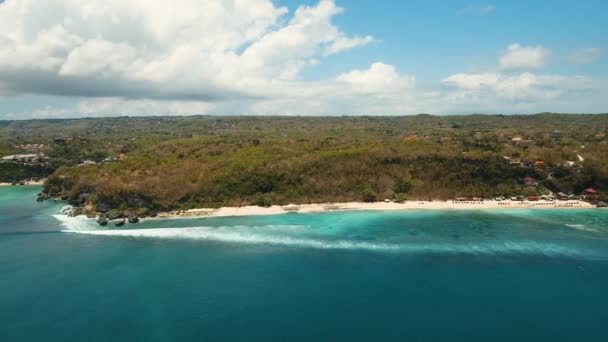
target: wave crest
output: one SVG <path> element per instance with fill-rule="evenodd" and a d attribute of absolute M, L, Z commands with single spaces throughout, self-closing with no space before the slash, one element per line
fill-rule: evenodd
<path fill-rule="evenodd" d="M 595 258 L 604 257 L 595 253 L 591 250 L 586 250 L 552 242 L 544 242 L 524 240 L 520 241 L 506 241 L 444 242 L 422 242 L 418 241 L 410 242 L 373 242 L 344 239 L 332 239 L 326 236 L 310 236 L 310 231 L 304 226 L 275 225 L 271 226 L 236 226 L 138 229 L 108 230 L 64 230 L 64 232 L 90 235 L 141 238 L 203 240 L 236 243 L 278 245 L 322 249 L 360 250 L 411 253 L 463 255 L 537 255 L 550 257 Z"/>

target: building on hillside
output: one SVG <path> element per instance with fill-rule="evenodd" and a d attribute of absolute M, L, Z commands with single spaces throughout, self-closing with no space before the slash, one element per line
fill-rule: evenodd
<path fill-rule="evenodd" d="M 526 186 L 538 186 L 538 181 L 532 177 L 528 176 L 523 179 L 525 187 Z"/>
<path fill-rule="evenodd" d="M 84 160 L 83 162 L 77 165 L 77 166 L 81 167 L 86 166 L 94 165 L 98 164 L 94 161 L 90 160 Z"/>
<path fill-rule="evenodd" d="M 3 162 L 13 162 L 25 164 L 31 164 L 38 163 L 42 159 L 43 155 L 39 154 L 18 154 L 14 155 L 10 155 L 2 157 L 1 160 Z"/>
<path fill-rule="evenodd" d="M 582 195 L 586 197 L 584 198 L 596 198 L 599 196 L 599 192 L 596 190 L 592 188 L 588 188 L 583 191 Z"/>
<path fill-rule="evenodd" d="M 108 158 L 104 158 L 101 163 L 104 164 L 109 164 L 114 163 L 119 161 L 119 158 L 115 157 L 106 157 Z"/>

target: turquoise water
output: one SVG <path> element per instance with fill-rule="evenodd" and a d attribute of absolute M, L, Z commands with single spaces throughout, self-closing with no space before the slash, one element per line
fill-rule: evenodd
<path fill-rule="evenodd" d="M 0 189 L 0 341 L 146 341 L 221 340 L 258 341 L 364 340 L 523 341 L 607 341 L 608 333 L 605 322 L 608 313 L 608 210 L 563 210 L 351 212 L 224 218 L 156 220 L 105 231 L 85 220 L 55 216 L 64 204 L 51 202 L 35 203 L 36 187 L 13 187 Z"/>

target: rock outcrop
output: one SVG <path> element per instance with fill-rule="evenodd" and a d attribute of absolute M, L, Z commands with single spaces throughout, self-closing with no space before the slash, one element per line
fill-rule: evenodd
<path fill-rule="evenodd" d="M 108 224 L 108 220 L 106 216 L 102 214 L 97 219 L 97 223 L 102 226 L 106 226 Z"/>

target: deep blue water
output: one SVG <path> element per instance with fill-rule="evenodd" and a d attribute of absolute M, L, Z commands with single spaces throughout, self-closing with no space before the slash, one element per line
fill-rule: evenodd
<path fill-rule="evenodd" d="M 64 204 L 50 202 L 36 203 L 33 199 L 38 189 L 33 187 L 0 188 L 0 341 L 232 341 L 358 341 L 607 341 L 608 333 L 608 210 L 597 210 L 348 212 L 255 217 L 160 220 L 103 231 L 84 220 L 53 217 Z M 78 232 L 61 232 L 69 228 Z"/>

